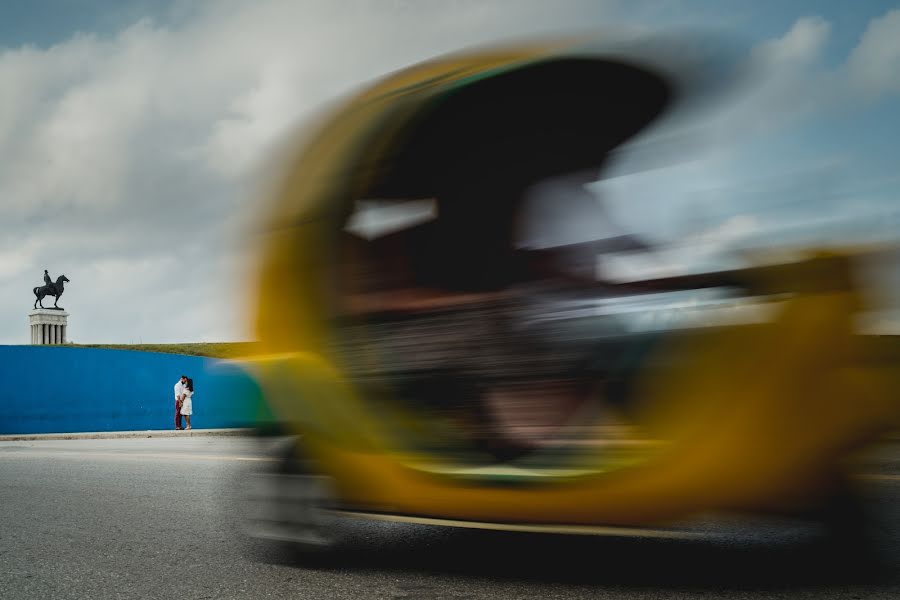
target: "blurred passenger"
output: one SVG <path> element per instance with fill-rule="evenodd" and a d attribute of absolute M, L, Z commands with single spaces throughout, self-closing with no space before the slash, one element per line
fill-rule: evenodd
<path fill-rule="evenodd" d="M 343 337 L 341 352 L 350 374 L 359 379 L 393 386 L 407 402 L 444 416 L 476 446 L 497 458 L 513 458 L 544 442 L 590 401 L 596 390 L 595 374 L 585 371 L 592 361 L 598 330 L 611 326 L 608 321 L 581 332 L 548 319 L 570 300 L 597 295 L 599 286 L 595 270 L 597 257 L 604 252 L 647 250 L 651 247 L 613 225 L 597 198 L 584 186 L 597 176 L 593 169 L 511 189 L 484 189 L 482 182 L 471 182 L 475 188 L 437 198 L 433 218 L 369 240 L 347 235 L 344 246 L 351 258 L 343 275 L 342 313 L 350 318 L 352 332 Z M 369 215 L 369 222 L 377 221 L 377 215 Z M 529 426 L 512 427 L 525 421 Z"/>

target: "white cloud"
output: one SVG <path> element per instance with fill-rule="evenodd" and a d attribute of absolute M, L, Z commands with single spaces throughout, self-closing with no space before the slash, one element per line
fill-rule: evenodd
<path fill-rule="evenodd" d="M 875 96 L 885 93 L 900 93 L 900 9 L 895 9 L 870 22 L 858 45 L 852 52 L 847 62 L 850 80 L 868 95 Z"/>
<path fill-rule="evenodd" d="M 72 333 L 76 341 L 161 341 L 235 339 L 249 334 L 245 311 L 246 226 L 261 210 L 256 194 L 274 143 L 333 99 L 385 73 L 438 54 L 476 44 L 535 33 L 579 30 L 609 24 L 618 1 L 587 0 L 506 2 L 499 0 L 418 2 L 365 0 L 297 2 L 293 0 L 227 0 L 191 5 L 185 20 L 166 27 L 146 18 L 108 37 L 81 33 L 53 47 L 0 50 L 0 286 L 0 344 L 28 341 L 24 317 L 44 268 L 70 276 L 63 304 L 72 311 Z M 689 221 L 693 191 L 717 187 L 737 174 L 746 174 L 747 155 L 736 152 L 750 135 L 763 137 L 862 88 L 879 93 L 897 90 L 899 10 L 874 19 L 846 65 L 855 86 L 820 65 L 832 28 L 821 16 L 800 18 L 779 38 L 763 42 L 752 56 L 770 75 L 707 134 L 717 156 L 643 183 L 623 179 L 621 196 L 645 208 L 639 219 L 673 235 Z"/>
<path fill-rule="evenodd" d="M 0 280 L 9 279 L 24 274 L 27 265 L 33 262 L 37 247 L 40 242 L 32 239 L 19 246 L 11 246 L 0 248 Z"/>
<path fill-rule="evenodd" d="M 146 18 L 112 35 L 79 34 L 48 49 L 28 47 L 0 50 L 0 217 L 4 243 L 0 249 L 0 343 L 26 343 L 25 314 L 33 301 L 29 290 L 41 282 L 42 269 L 66 273 L 72 281 L 61 303 L 71 310 L 72 334 L 77 341 L 166 341 L 237 338 L 248 335 L 244 295 L 246 264 L 243 226 L 261 211 L 258 199 L 247 192 L 262 187 L 257 178 L 275 142 L 329 100 L 389 71 L 438 54 L 487 41 L 603 23 L 607 3 L 584 0 L 549 3 L 533 0 L 517 3 L 514 12 L 506 1 L 432 2 L 232 0 L 195 5 L 177 25 L 162 26 Z M 176 283 L 182 291 L 173 297 L 168 291 Z"/>
<path fill-rule="evenodd" d="M 819 16 L 811 16 L 798 19 L 784 36 L 763 43 L 755 49 L 756 58 L 763 60 L 770 68 L 798 67 L 816 60 L 819 56 L 827 41 L 831 31 L 831 25 L 823 18 Z"/>
<path fill-rule="evenodd" d="M 745 86 L 740 97 L 729 110 L 725 111 L 717 127 L 724 136 L 768 136 L 785 125 L 826 109 L 832 100 L 832 82 L 819 63 L 830 36 L 831 25 L 820 16 L 810 16 L 797 19 L 783 36 L 759 43 L 750 54 L 750 70 L 755 76 Z"/>

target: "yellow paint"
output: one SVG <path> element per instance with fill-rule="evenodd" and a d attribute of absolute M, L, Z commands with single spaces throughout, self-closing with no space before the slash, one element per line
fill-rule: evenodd
<path fill-rule="evenodd" d="M 263 354 L 252 361 L 266 397 L 279 419 L 304 435 L 305 447 L 335 479 L 343 501 L 364 511 L 471 521 L 629 526 L 661 523 L 711 509 L 750 509 L 789 505 L 821 491 L 835 472 L 837 459 L 869 439 L 897 414 L 897 402 L 884 390 L 895 372 L 875 369 L 861 362 L 858 341 L 852 332 L 852 320 L 861 303 L 852 282 L 850 262 L 837 255 L 821 255 L 787 269 L 756 270 L 761 285 L 792 292 L 772 324 L 752 331 L 730 330 L 699 343 L 665 349 L 694 357 L 689 366 L 647 386 L 644 405 L 654 407 L 643 419 L 653 436 L 667 441 L 661 452 L 635 451 L 634 460 L 613 471 L 535 476 L 533 484 L 513 486 L 466 483 L 415 466 L 436 458 L 401 455 L 381 419 L 347 382 L 329 356 L 327 322 L 335 300 L 332 238 L 341 226 L 357 193 L 368 184 L 367 160 L 389 150 L 389 142 L 427 100 L 465 78 L 478 77 L 562 52 L 566 44 L 471 54 L 416 67 L 384 80 L 340 107 L 293 161 L 280 189 L 277 208 L 267 235 L 256 324 Z"/>

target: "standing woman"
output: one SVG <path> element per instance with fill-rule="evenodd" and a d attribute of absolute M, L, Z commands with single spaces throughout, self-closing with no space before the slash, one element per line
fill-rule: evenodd
<path fill-rule="evenodd" d="M 187 378 L 187 380 L 183 394 L 183 400 L 181 408 L 181 414 L 186 418 L 186 425 L 185 429 L 190 430 L 191 428 L 192 402 L 192 398 L 194 391 L 192 378 Z"/>

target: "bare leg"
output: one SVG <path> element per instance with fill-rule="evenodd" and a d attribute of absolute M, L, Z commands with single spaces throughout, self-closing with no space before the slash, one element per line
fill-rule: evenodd
<path fill-rule="evenodd" d="M 186 423 L 186 429 L 191 429 L 191 416 L 189 415 L 185 415 Z"/>

